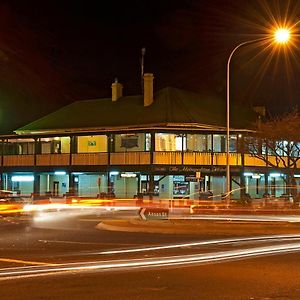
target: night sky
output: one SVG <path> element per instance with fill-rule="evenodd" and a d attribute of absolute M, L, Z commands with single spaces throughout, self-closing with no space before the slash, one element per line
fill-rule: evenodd
<path fill-rule="evenodd" d="M 225 101 L 226 87 L 226 65 L 228 57 L 233 48 L 242 42 L 260 37 L 278 23 L 293 24 L 300 19 L 300 8 L 299 1 L 280 0 L 276 1 L 258 0 L 170 0 L 86 1 L 34 1 L 30 0 L 22 1 L 9 0 L 0 2 L 0 133 L 7 133 L 56 109 L 77 100 L 107 97 L 111 95 L 111 85 L 115 77 L 124 85 L 124 95 L 140 94 L 140 55 L 142 47 L 146 47 L 145 64 L 145 71 L 155 73 L 155 90 L 168 86 L 217 95 Z M 296 107 L 300 104 L 300 46 L 300 42 L 295 35 L 291 46 L 280 47 L 268 44 L 256 44 L 240 49 L 233 57 L 231 74 L 232 82 L 232 101 L 244 104 L 266 105 L 271 114 L 277 114 Z"/>

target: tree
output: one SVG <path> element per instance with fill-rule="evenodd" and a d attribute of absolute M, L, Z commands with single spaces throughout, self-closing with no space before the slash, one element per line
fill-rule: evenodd
<path fill-rule="evenodd" d="M 265 162 L 267 166 L 277 169 L 281 169 L 284 168 L 286 174 L 286 178 L 284 178 L 287 188 L 288 193 L 293 195 L 296 202 L 296 196 L 297 192 L 296 183 L 294 176 L 297 168 L 297 163 L 300 159 L 300 117 L 297 111 L 293 110 L 292 112 L 279 117 L 275 117 L 264 122 L 257 123 L 257 130 L 252 135 L 245 138 L 245 144 L 246 152 L 259 159 Z"/>

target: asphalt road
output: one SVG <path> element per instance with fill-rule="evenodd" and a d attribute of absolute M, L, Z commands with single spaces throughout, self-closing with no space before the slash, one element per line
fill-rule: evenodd
<path fill-rule="evenodd" d="M 0 299 L 186 299 L 269 299 L 300 299 L 300 270 L 299 266 L 300 252 L 300 237 L 293 231 L 293 235 L 255 236 L 251 236 L 251 232 L 245 232 L 245 236 L 192 235 L 148 233 L 114 232 L 95 229 L 95 225 L 99 223 L 99 217 L 92 216 L 86 217 L 74 216 L 70 218 L 54 218 L 50 217 L 44 222 L 39 222 L 35 228 L 29 220 L 0 220 Z"/>

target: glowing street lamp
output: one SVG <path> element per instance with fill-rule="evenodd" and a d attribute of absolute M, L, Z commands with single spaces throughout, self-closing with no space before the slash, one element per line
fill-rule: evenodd
<path fill-rule="evenodd" d="M 226 108 L 227 112 L 226 133 L 226 191 L 225 196 L 228 203 L 230 200 L 230 166 L 229 153 L 230 131 L 230 63 L 233 55 L 240 47 L 258 42 L 267 41 L 267 40 L 271 41 L 272 37 L 269 35 L 264 37 L 244 42 L 241 43 L 234 48 L 231 52 L 228 58 L 227 63 L 227 91 L 226 95 L 227 99 L 227 104 Z M 273 33 L 273 39 L 276 44 L 282 44 L 280 45 L 286 44 L 290 41 L 291 35 L 291 30 L 296 24 L 300 23 L 299 21 L 293 25 L 290 29 L 282 27 L 277 29 Z"/>
<path fill-rule="evenodd" d="M 278 28 L 275 32 L 274 36 L 275 40 L 275 42 L 280 44 L 284 44 L 288 42 L 289 42 L 290 38 L 290 30 L 286 28 Z"/>

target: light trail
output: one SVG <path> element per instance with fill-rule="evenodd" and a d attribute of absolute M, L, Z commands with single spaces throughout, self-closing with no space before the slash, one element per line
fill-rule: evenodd
<path fill-rule="evenodd" d="M 226 262 L 234 260 L 259 257 L 268 255 L 283 254 L 294 252 L 300 252 L 300 243 L 289 243 L 280 245 L 249 248 L 245 249 L 199 254 L 161 257 L 124 260 L 116 260 L 98 261 L 82 262 L 58 264 L 54 266 L 50 265 L 42 267 L 40 266 L 24 267 L 5 269 L 0 269 L 0 280 L 4 280 L 17 279 L 40 276 L 46 276 L 50 275 L 82 272 L 101 271 L 127 271 L 137 269 L 142 269 L 164 267 L 178 267 L 197 266 L 203 264 L 222 262 Z"/>
<path fill-rule="evenodd" d="M 6 258 L 0 258 L 0 262 L 6 262 L 22 264 L 37 265 L 54 265 L 56 264 L 51 264 L 43 262 L 32 261 L 22 260 Z"/>
<path fill-rule="evenodd" d="M 232 238 L 213 240 L 202 241 L 198 242 L 184 243 L 170 245 L 158 246 L 129 249 L 112 250 L 92 253 L 93 254 L 107 255 L 108 254 L 115 254 L 130 253 L 141 252 L 161 250 L 190 247 L 210 245 L 217 245 L 233 243 L 252 242 L 266 242 L 275 241 L 280 242 L 288 240 L 295 239 L 295 240 L 300 239 L 300 235 L 294 235 L 291 234 L 287 235 L 281 235 L 263 236 L 259 236 L 244 238 Z"/>
<path fill-rule="evenodd" d="M 295 223 L 300 222 L 300 215 L 278 215 L 280 216 L 272 215 L 232 215 L 229 214 L 225 215 L 194 215 L 182 217 L 173 217 L 170 219 L 176 219 L 181 220 L 179 219 L 189 220 L 187 219 L 196 220 L 212 220 L 233 221 L 255 222 L 282 222 Z"/>

